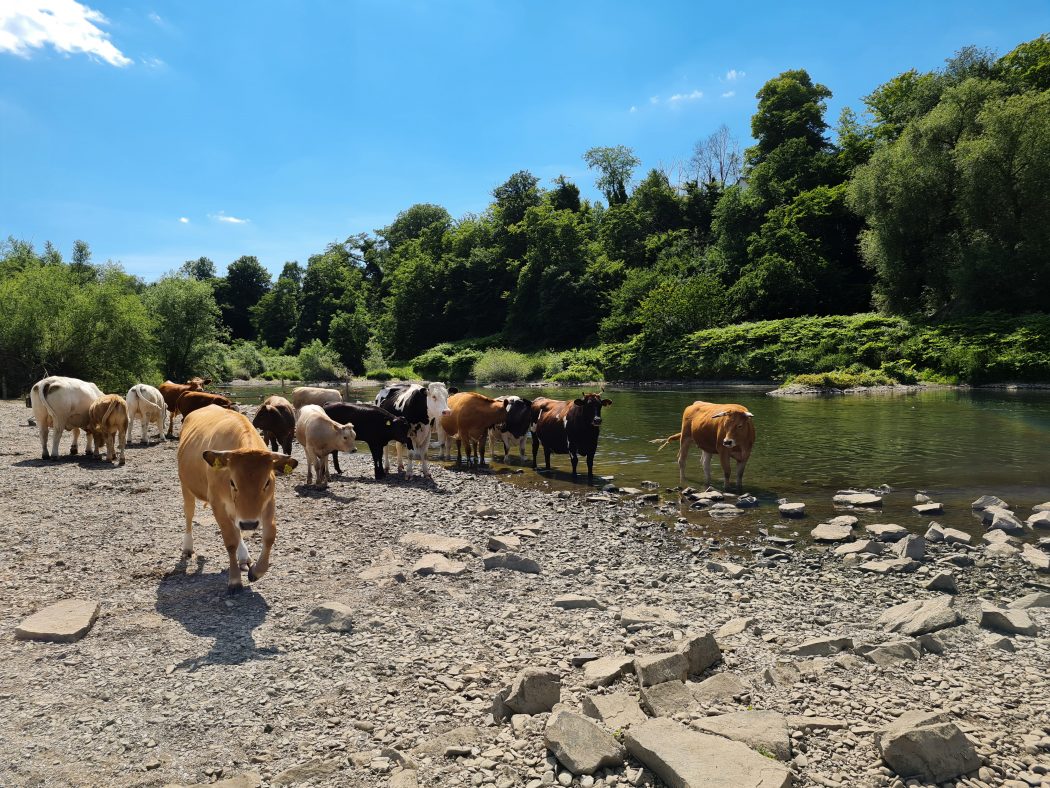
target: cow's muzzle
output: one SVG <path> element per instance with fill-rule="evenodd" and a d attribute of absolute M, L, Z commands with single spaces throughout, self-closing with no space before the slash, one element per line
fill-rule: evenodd
<path fill-rule="evenodd" d="M 732 439 L 727 438 L 722 441 L 723 445 L 731 448 L 735 446 L 735 441 Z"/>
<path fill-rule="evenodd" d="M 259 520 L 244 521 L 246 520 L 239 520 L 238 525 L 241 530 L 249 531 L 253 531 L 257 529 L 259 525 Z"/>
<path fill-rule="evenodd" d="M 602 418 L 600 417 L 594 417 L 593 421 L 592 419 L 592 424 L 595 426 L 600 426 L 602 422 Z"/>
<path fill-rule="evenodd" d="M 449 409 L 444 409 L 441 414 L 442 416 L 446 416 L 451 415 L 452 411 Z"/>

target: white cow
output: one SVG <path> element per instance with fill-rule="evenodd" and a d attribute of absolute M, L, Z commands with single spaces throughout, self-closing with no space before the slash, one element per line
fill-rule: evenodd
<path fill-rule="evenodd" d="M 70 377 L 50 376 L 39 381 L 31 388 L 30 397 L 35 419 L 39 427 L 43 459 L 58 458 L 60 439 L 63 431 L 72 431 L 71 456 L 78 453 L 77 444 L 80 430 L 88 426 L 89 410 L 94 401 L 104 395 L 95 384 Z M 93 450 L 91 433 L 86 433 L 85 454 L 91 454 Z M 50 454 L 47 447 L 48 429 L 54 429 Z"/>
<path fill-rule="evenodd" d="M 156 423 L 160 440 L 165 441 L 164 426 L 165 402 L 161 393 L 156 387 L 141 383 L 135 385 L 128 391 L 126 399 L 129 420 L 126 439 L 127 443 L 131 443 L 132 429 L 136 418 L 141 420 L 142 443 L 148 444 L 148 428 L 150 423 Z"/>
<path fill-rule="evenodd" d="M 436 382 L 423 385 L 411 383 L 397 383 L 386 386 L 376 395 L 375 404 L 395 415 L 405 418 L 409 425 L 409 437 L 414 449 L 408 452 L 408 477 L 413 475 L 413 461 L 417 456 L 422 462 L 422 472 L 425 477 L 430 477 L 427 454 L 431 432 L 431 424 L 450 412 L 448 408 L 449 389 L 442 383 Z M 398 442 L 394 444 L 396 452 L 399 472 L 404 473 L 403 453 L 406 449 L 402 443 Z M 385 449 L 385 465 L 388 472 L 390 467 L 390 444 Z"/>

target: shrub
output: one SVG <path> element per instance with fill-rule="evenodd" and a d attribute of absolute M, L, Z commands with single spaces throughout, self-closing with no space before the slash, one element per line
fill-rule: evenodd
<path fill-rule="evenodd" d="M 368 379 L 383 382 L 390 380 L 394 377 L 393 373 L 386 369 L 379 369 L 375 370 L 370 370 L 366 371 L 365 376 Z"/>
<path fill-rule="evenodd" d="M 298 360 L 303 381 L 332 381 L 344 379 L 347 375 L 347 370 L 341 363 L 337 354 L 319 340 L 316 339 L 301 349 Z"/>
<path fill-rule="evenodd" d="M 450 364 L 450 357 L 438 349 L 430 349 L 411 359 L 410 366 L 424 378 L 439 379 L 446 377 Z"/>
<path fill-rule="evenodd" d="M 249 379 L 261 375 L 267 368 L 266 361 L 259 350 L 252 343 L 242 340 L 233 343 L 226 355 L 228 364 L 230 368 L 230 377 L 238 379 Z"/>
<path fill-rule="evenodd" d="M 580 383 L 600 381 L 604 380 L 602 373 L 595 367 L 589 364 L 581 363 L 575 363 L 570 365 L 567 369 L 550 377 L 550 380 L 561 383 Z"/>
<path fill-rule="evenodd" d="M 528 356 L 514 351 L 503 349 L 492 349 L 485 352 L 474 364 L 474 377 L 479 383 L 508 382 L 528 380 L 535 370 L 535 364 Z"/>

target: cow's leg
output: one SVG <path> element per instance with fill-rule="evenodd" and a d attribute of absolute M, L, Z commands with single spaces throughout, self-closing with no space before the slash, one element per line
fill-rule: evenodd
<path fill-rule="evenodd" d="M 730 489 L 731 461 L 731 456 L 728 451 L 719 451 L 719 455 L 720 465 L 722 469 L 724 478 L 724 484 L 723 489 L 726 490 Z"/>
<path fill-rule="evenodd" d="M 485 467 L 486 434 L 482 434 L 479 444 L 479 467 Z"/>
<path fill-rule="evenodd" d="M 737 492 L 743 492 L 742 481 L 744 471 L 747 461 L 739 462 L 738 460 L 737 465 Z"/>
<path fill-rule="evenodd" d="M 680 447 L 677 460 L 679 469 L 680 485 L 685 486 L 685 479 L 687 460 L 691 437 L 688 432 L 684 431 L 681 434 Z"/>
<path fill-rule="evenodd" d="M 701 462 L 704 474 L 706 485 L 710 486 L 711 482 L 711 470 L 712 454 L 705 451 L 701 450 Z"/>
<path fill-rule="evenodd" d="M 52 426 L 53 430 L 51 452 L 51 456 L 57 459 L 59 456 L 59 448 L 60 440 L 65 428 L 64 422 L 55 421 Z M 70 454 L 76 454 L 76 431 L 74 433 L 73 445 Z"/>
<path fill-rule="evenodd" d="M 263 546 L 258 561 L 251 565 L 248 570 L 248 579 L 253 583 L 260 579 L 267 573 L 269 565 L 272 547 L 275 542 L 277 533 L 276 525 L 272 517 L 268 519 L 264 519 L 262 526 L 262 534 Z"/>
<path fill-rule="evenodd" d="M 525 461 L 526 457 L 526 436 L 522 435 L 519 440 L 519 446 L 520 458 Z"/>
<path fill-rule="evenodd" d="M 594 454 L 592 453 L 586 455 L 587 466 L 588 468 L 588 481 L 590 484 L 593 480 L 593 468 Z"/>
<path fill-rule="evenodd" d="M 533 433 L 532 438 L 532 465 L 534 469 L 537 467 L 537 458 L 539 447 L 539 442 L 537 437 L 535 433 Z"/>
<path fill-rule="evenodd" d="M 369 448 L 373 460 L 374 470 L 374 477 L 378 480 L 383 478 L 385 474 L 382 459 L 382 448 L 377 445 L 371 445 Z"/>
<path fill-rule="evenodd" d="M 129 417 L 126 434 L 126 442 L 129 443 L 133 442 L 132 439 L 132 433 L 134 426 L 135 417 L 133 412 L 131 412 L 129 407 Z"/>
<path fill-rule="evenodd" d="M 315 464 L 315 458 L 312 452 L 308 447 L 304 446 L 304 452 L 306 456 L 307 464 L 307 474 L 308 472 L 306 483 L 308 485 L 312 485 L 313 481 L 313 475 Z"/>
<path fill-rule="evenodd" d="M 575 452 L 570 451 L 570 460 L 572 468 L 572 475 L 573 481 L 577 481 L 577 468 L 579 457 Z"/>
<path fill-rule="evenodd" d="M 243 590 L 243 586 L 239 558 L 239 550 L 242 544 L 241 535 L 235 523 L 224 512 L 221 508 L 214 511 L 229 558 L 228 583 L 228 592 L 233 593 Z"/>
<path fill-rule="evenodd" d="M 182 554 L 183 559 L 189 559 L 193 553 L 193 541 L 192 534 L 193 518 L 195 510 L 196 498 L 184 484 L 182 490 L 184 505 L 185 527 L 185 531 Z"/>
<path fill-rule="evenodd" d="M 57 452 L 49 452 L 47 447 L 49 426 L 49 416 L 39 419 L 38 427 L 41 446 L 41 455 L 42 459 L 46 460 L 52 457 L 57 458 Z"/>
<path fill-rule="evenodd" d="M 331 452 L 331 456 L 333 461 L 335 473 L 338 475 L 342 475 L 342 471 L 338 461 L 338 451 L 336 450 Z M 276 446 L 274 450 L 276 452 Z"/>
<path fill-rule="evenodd" d="M 456 463 L 457 467 L 462 465 L 462 439 L 457 436 L 456 439 L 457 456 Z M 468 456 L 469 454 L 469 446 L 468 448 Z"/>
<path fill-rule="evenodd" d="M 329 480 L 328 453 L 322 452 L 317 455 L 318 465 L 318 477 L 319 485 L 324 488 L 328 488 Z"/>
<path fill-rule="evenodd" d="M 427 478 L 431 478 L 431 474 L 429 468 L 429 462 L 428 458 L 431 427 L 427 423 L 420 431 L 416 442 L 415 443 L 421 456 L 421 469 L 423 477 Z"/>
<path fill-rule="evenodd" d="M 551 451 L 545 445 L 544 448 L 545 464 L 545 469 L 549 472 L 551 469 L 550 463 Z"/>
<path fill-rule="evenodd" d="M 125 463 L 125 454 L 127 439 L 127 435 L 124 431 L 119 431 L 116 437 L 117 437 L 119 445 L 119 459 L 118 466 L 123 466 Z"/>
<path fill-rule="evenodd" d="M 106 450 L 106 456 L 107 462 L 112 462 L 116 457 L 116 452 L 115 450 L 116 446 L 115 433 L 107 431 L 105 436 Z"/>
<path fill-rule="evenodd" d="M 166 432 L 166 437 L 170 438 L 174 437 L 173 433 L 175 412 L 172 408 L 168 412 L 168 424 Z"/>
<path fill-rule="evenodd" d="M 240 533 L 241 539 L 237 549 L 237 558 L 239 568 L 243 571 L 249 570 L 252 564 L 251 557 L 245 542 L 244 539 L 243 533 Z"/>

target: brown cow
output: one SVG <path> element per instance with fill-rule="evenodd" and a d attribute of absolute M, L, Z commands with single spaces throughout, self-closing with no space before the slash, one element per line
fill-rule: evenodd
<path fill-rule="evenodd" d="M 191 412 L 213 404 L 226 409 L 237 410 L 231 400 L 224 396 L 201 391 L 186 391 L 179 398 L 176 407 L 183 419 Z"/>
<path fill-rule="evenodd" d="M 572 468 L 572 478 L 576 481 L 579 456 L 583 455 L 586 459 L 588 471 L 588 484 L 593 480 L 593 463 L 602 422 L 601 408 L 612 406 L 611 400 L 601 398 L 600 393 L 581 394 L 581 398 L 571 401 L 561 401 L 540 397 L 532 401 L 532 432 L 533 468 L 537 465 L 538 450 L 541 444 L 544 450 L 546 470 L 550 471 L 550 457 L 552 453 L 569 454 Z"/>
<path fill-rule="evenodd" d="M 191 413 L 184 421 L 177 454 L 178 470 L 184 503 L 185 531 L 182 556 L 188 559 L 193 553 L 192 527 L 196 501 L 200 500 L 211 506 L 229 556 L 228 590 L 233 593 L 242 589 L 241 569 L 246 568 L 249 581 L 254 582 L 266 573 L 276 535 L 274 494 L 276 469 L 288 474 L 298 465 L 297 460 L 268 451 L 260 436 L 244 415 L 216 406 L 209 406 Z M 253 564 L 240 532 L 256 529 L 262 525 L 263 550 L 257 563 Z"/>
<path fill-rule="evenodd" d="M 160 385 L 159 389 L 166 405 L 169 415 L 169 419 L 166 436 L 173 437 L 174 418 L 177 411 L 177 403 L 182 394 L 188 391 L 202 391 L 203 387 L 211 382 L 210 378 L 193 377 L 184 384 L 177 384 L 170 381 L 166 381 Z"/>
<path fill-rule="evenodd" d="M 94 456 L 99 459 L 101 445 L 105 441 L 107 451 L 106 460 L 111 463 L 115 458 L 115 436 L 119 446 L 119 466 L 124 466 L 126 441 L 129 423 L 127 405 L 123 398 L 113 393 L 97 398 L 88 409 L 88 422 L 87 431 L 92 434 L 94 441 Z"/>
<path fill-rule="evenodd" d="M 742 491 L 742 478 L 755 441 L 756 432 L 753 422 L 753 415 L 743 406 L 736 404 L 719 404 L 697 401 L 684 408 L 681 431 L 663 440 L 659 449 L 674 441 L 681 441 L 678 457 L 681 484 L 685 485 L 685 471 L 689 446 L 692 441 L 700 448 L 706 484 L 711 485 L 711 456 L 718 453 L 724 476 L 724 486 L 728 490 L 731 459 L 737 459 L 737 489 Z M 655 439 L 652 443 L 658 443 L 661 439 Z"/>
<path fill-rule="evenodd" d="M 255 427 L 262 431 L 263 440 L 269 443 L 271 450 L 277 452 L 279 443 L 285 454 L 291 455 L 292 449 L 292 441 L 295 430 L 295 412 L 291 403 L 286 399 L 277 395 L 272 395 L 261 404 L 252 422 Z"/>
<path fill-rule="evenodd" d="M 446 448 L 452 439 L 456 439 L 457 451 L 457 464 L 462 464 L 462 444 L 466 442 L 468 465 L 471 460 L 472 452 L 479 465 L 484 466 L 485 444 L 489 429 L 505 422 L 511 405 L 509 401 L 493 399 L 474 392 L 458 392 L 447 399 L 449 413 L 441 416 L 441 425 L 446 437 Z"/>

